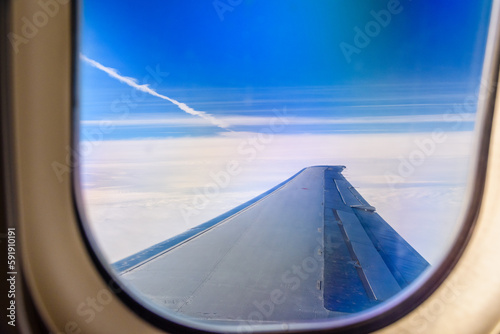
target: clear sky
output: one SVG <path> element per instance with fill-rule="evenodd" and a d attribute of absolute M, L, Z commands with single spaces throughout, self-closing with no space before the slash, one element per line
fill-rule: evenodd
<path fill-rule="evenodd" d="M 335 1 L 327 0 L 305 1 L 282 0 L 264 1 L 246 0 L 224 12 L 222 21 L 212 1 L 184 0 L 134 2 L 130 1 L 83 1 L 81 52 L 86 56 L 129 77 L 156 87 L 157 91 L 197 109 L 218 116 L 270 116 L 273 108 L 286 107 L 294 116 L 323 117 L 390 116 L 394 115 L 443 114 L 453 103 L 462 103 L 465 96 L 476 88 L 480 76 L 489 8 L 488 1 L 470 2 L 400 1 L 385 27 L 379 24 L 381 30 L 358 48 L 359 53 L 350 53 L 350 64 L 340 46 L 342 42 L 356 47 L 356 26 L 366 33 L 366 25 L 375 19 L 371 11 L 378 13 L 397 1 Z M 106 74 L 81 64 L 82 119 L 115 118 L 118 112 L 109 106 L 112 101 L 130 93 L 131 89 Z M 157 116 L 188 119 L 186 113 L 149 95 L 137 104 L 133 97 L 131 112 L 127 117 Z M 114 132 L 113 137 L 214 134 L 220 129 L 174 129 L 156 126 L 144 131 Z M 348 124 L 344 126 L 290 127 L 289 132 L 315 132 L 358 131 Z M 359 131 L 400 131 L 419 130 L 407 123 L 405 127 L 360 127 Z M 156 82 L 147 68 L 157 69 L 170 74 Z M 407 105 L 403 108 L 385 107 L 389 105 Z M 249 130 L 240 124 L 234 130 Z M 123 108 L 123 104 L 116 104 L 116 109 Z"/>
<path fill-rule="evenodd" d="M 479 86 L 491 1 L 423 1 L 243 0 L 239 2 L 190 0 L 114 1 L 82 1 L 80 53 L 85 56 L 79 63 L 79 87 L 81 139 L 94 142 L 96 149 L 83 159 L 82 180 L 88 201 L 96 204 L 91 211 L 97 231 L 103 231 L 104 248 L 134 230 L 117 208 L 137 205 L 132 215 L 147 216 L 152 203 L 164 203 L 152 219 L 159 224 L 175 210 L 167 198 L 158 201 L 157 194 L 167 194 L 187 202 L 207 180 L 193 176 L 215 170 L 238 152 L 241 142 L 269 129 L 269 124 L 277 115 L 286 116 L 286 125 L 274 134 L 275 141 L 265 149 L 275 155 L 258 154 L 228 189 L 222 189 L 220 199 L 212 201 L 212 209 L 186 225 L 178 226 L 167 232 L 164 226 L 152 232 L 134 249 L 115 244 L 109 248 L 122 249 L 109 256 L 115 260 L 206 220 L 274 186 L 307 165 L 338 163 L 353 168 L 350 181 L 365 186 L 371 204 L 387 205 L 384 219 L 396 226 L 388 217 L 399 218 L 384 201 L 412 188 L 409 198 L 438 193 L 444 198 L 464 185 L 477 101 L 476 90 Z M 437 130 L 450 133 L 439 154 L 428 157 L 431 162 L 394 186 L 387 183 L 387 174 L 396 175 L 402 161 L 416 149 L 415 142 Z M 429 230 L 420 237 L 413 237 L 419 251 L 425 252 L 429 245 L 423 239 Z M 157 175 L 161 166 L 165 177 L 149 183 L 141 175 Z M 384 152 L 370 164 L 361 159 L 376 151 Z M 146 160 L 150 165 L 132 171 L 129 165 Z M 315 151 L 303 143 L 314 145 L 338 145 Z M 116 199 L 125 193 L 134 194 L 121 203 Z M 103 119 L 113 125 L 104 132 L 102 125 Z M 407 238 L 415 231 L 415 226 L 406 228 Z M 385 197 L 378 196 L 374 189 L 381 189 Z M 453 209 L 461 204 L 458 194 Z M 442 233 L 453 231 L 449 224 Z M 148 197 L 150 202 L 136 204 Z M 283 149 L 284 139 L 290 146 Z"/>

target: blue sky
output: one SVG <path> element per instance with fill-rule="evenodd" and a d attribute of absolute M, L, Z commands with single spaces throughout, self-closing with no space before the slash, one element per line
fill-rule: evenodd
<path fill-rule="evenodd" d="M 273 1 L 244 1 L 225 12 L 221 20 L 211 1 L 180 0 L 176 1 L 145 1 L 139 5 L 131 1 L 83 1 L 81 53 L 105 66 L 116 69 L 121 75 L 137 79 L 140 84 L 149 84 L 162 94 L 217 117 L 236 116 L 272 116 L 272 110 L 286 108 L 292 117 L 342 118 L 347 117 L 444 114 L 451 112 L 477 89 L 481 70 L 490 1 L 459 3 L 420 1 L 401 1 L 386 27 L 382 28 L 359 53 L 353 53 L 349 64 L 339 45 L 343 42 L 355 46 L 355 26 L 364 31 L 367 23 L 374 20 L 372 11 L 386 10 L 391 1 L 375 1 L 353 2 L 324 0 L 310 1 L 277 0 Z M 82 62 L 80 68 L 81 120 L 120 119 L 192 118 L 168 103 L 152 96 L 131 97 L 131 88 Z M 430 122 L 415 122 L 409 118 L 405 123 L 393 124 L 298 125 L 287 128 L 290 133 L 390 132 L 426 131 L 438 125 Z M 213 127 L 194 127 L 181 122 L 176 126 L 118 126 L 106 139 L 118 139 L 173 136 L 215 135 L 221 130 Z M 154 81 L 147 68 L 169 73 L 159 81 Z M 470 130 L 474 124 L 465 121 L 459 128 L 449 123 L 447 130 Z M 255 127 L 239 124 L 231 128 L 236 131 L 259 131 Z M 115 103 L 128 99 L 132 103 Z M 91 130 L 93 124 L 83 124 Z"/>
<path fill-rule="evenodd" d="M 189 87 L 309 86 L 337 85 L 364 80 L 371 82 L 397 83 L 419 79 L 420 83 L 428 79 L 453 82 L 477 77 L 480 66 L 476 60 L 482 56 L 481 47 L 476 40 L 477 35 L 483 36 L 487 21 L 486 1 L 470 3 L 419 1 L 401 1 L 399 14 L 394 14 L 391 22 L 356 59 L 354 66 L 347 66 L 339 47 L 340 42 L 353 42 L 355 25 L 361 27 L 373 19 L 369 11 L 386 9 L 388 0 L 352 2 L 324 0 L 306 1 L 277 0 L 271 1 L 244 1 L 231 12 L 226 12 L 224 21 L 220 21 L 211 1 L 187 0 L 137 2 L 131 1 L 83 1 L 84 8 L 82 50 L 87 56 L 117 69 L 131 77 L 140 78 L 144 76 L 144 67 L 157 64 L 172 73 L 164 88 Z"/>

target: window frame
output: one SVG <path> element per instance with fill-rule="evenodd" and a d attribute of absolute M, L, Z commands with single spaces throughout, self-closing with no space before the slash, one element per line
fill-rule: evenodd
<path fill-rule="evenodd" d="M 11 156 L 15 169 L 15 198 L 24 278 L 37 308 L 48 327 L 55 332 L 71 332 L 74 323 L 84 332 L 161 333 L 163 329 L 173 332 L 200 332 L 214 331 L 215 327 L 197 324 L 206 331 L 186 328 L 155 313 L 133 298 L 133 293 L 116 280 L 95 250 L 95 242 L 87 235 L 79 193 L 77 160 L 70 173 L 63 174 L 63 182 L 58 181 L 50 167 L 54 161 L 65 162 L 68 155 L 67 147 L 75 145 L 78 115 L 74 111 L 77 105 L 76 68 L 78 63 L 77 40 L 78 3 L 61 1 L 58 14 L 50 18 L 50 22 L 16 54 L 12 55 L 14 92 L 12 111 L 12 125 L 14 140 Z M 477 125 L 481 128 L 476 143 L 477 155 L 471 178 L 473 186 L 469 187 L 469 201 L 458 238 L 443 263 L 419 284 L 410 289 L 403 300 L 397 300 L 368 313 L 343 320 L 334 320 L 335 327 L 327 327 L 327 321 L 314 326 L 318 333 L 374 331 L 394 323 L 382 331 L 389 333 L 398 333 L 398 327 L 405 323 L 414 328 L 408 315 L 429 310 L 443 288 L 466 268 L 474 265 L 475 260 L 461 256 L 481 251 L 481 242 L 469 242 L 475 235 L 494 228 L 500 229 L 500 215 L 494 220 L 488 221 L 488 217 L 480 216 L 480 210 L 489 210 L 482 201 L 486 185 L 491 189 L 499 177 L 489 156 L 499 157 L 500 136 L 491 137 L 498 79 L 500 47 L 500 1 L 495 1 L 490 26 L 483 77 L 491 86 L 494 82 L 495 89 L 479 108 L 485 109 Z M 103 290 L 118 290 L 109 304 L 88 323 L 78 313 L 79 306 L 94 297 Z M 13 3 L 13 31 L 21 34 L 23 16 L 28 17 L 40 9 L 35 2 L 20 0 Z M 495 251 L 486 254 L 491 261 L 495 260 Z M 500 121 L 495 119 L 495 131 L 500 131 Z M 488 323 L 497 324 L 499 319 L 490 318 Z M 465 321 L 455 317 L 449 319 L 458 323 Z M 496 295 L 500 301 L 500 289 L 496 289 Z M 49 75 L 50 84 L 44 83 Z M 490 140 L 494 140 L 494 146 L 490 146 Z M 120 319 L 112 323 L 108 319 Z"/>

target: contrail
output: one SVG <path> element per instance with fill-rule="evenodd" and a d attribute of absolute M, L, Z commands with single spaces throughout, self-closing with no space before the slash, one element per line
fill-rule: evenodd
<path fill-rule="evenodd" d="M 141 91 L 168 101 L 176 105 L 178 108 L 187 113 L 205 119 L 217 127 L 229 130 L 229 125 L 222 121 L 217 119 L 212 115 L 202 111 L 197 111 L 183 103 L 177 101 L 164 95 L 160 94 L 146 84 L 138 84 L 137 80 L 133 78 L 120 75 L 115 69 L 107 67 L 94 60 L 91 59 L 80 53 L 80 58 L 92 66 L 106 73 L 110 76 L 136 89 Z"/>

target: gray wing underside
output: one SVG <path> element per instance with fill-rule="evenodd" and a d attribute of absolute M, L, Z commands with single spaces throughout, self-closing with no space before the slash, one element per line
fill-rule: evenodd
<path fill-rule="evenodd" d="M 223 215 L 184 233 L 113 264 L 123 280 L 161 309 L 200 319 L 223 321 L 260 321 L 278 322 L 332 318 L 361 311 L 389 299 L 415 280 L 430 264 L 384 221 L 342 175 L 343 166 L 316 166 L 306 168 L 271 190 Z"/>

